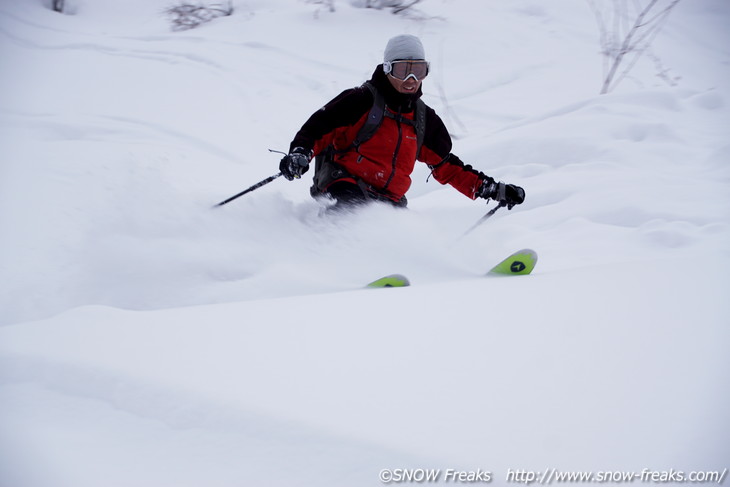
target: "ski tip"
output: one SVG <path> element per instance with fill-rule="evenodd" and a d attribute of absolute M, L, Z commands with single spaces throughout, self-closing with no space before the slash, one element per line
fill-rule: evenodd
<path fill-rule="evenodd" d="M 514 253 L 492 268 L 488 273 L 488 275 L 526 275 L 531 273 L 537 263 L 538 257 L 536 252 L 531 249 L 523 249 Z"/>
<path fill-rule="evenodd" d="M 404 275 L 398 274 L 394 274 L 385 276 L 370 283 L 365 287 L 372 288 L 378 288 L 401 287 L 405 287 L 410 285 L 409 281 Z"/>

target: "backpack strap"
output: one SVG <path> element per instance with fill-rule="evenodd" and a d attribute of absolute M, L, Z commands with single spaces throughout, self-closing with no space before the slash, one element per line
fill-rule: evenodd
<path fill-rule="evenodd" d="M 421 148 L 423 144 L 425 136 L 426 120 L 426 106 L 424 102 L 419 98 L 416 103 L 415 111 L 414 115 L 416 135 L 417 135 L 417 149 L 416 156 L 419 157 Z"/>
<path fill-rule="evenodd" d="M 311 189 L 312 195 L 323 192 L 333 182 L 342 178 L 351 178 L 357 182 L 362 189 L 359 179 L 352 176 L 340 166 L 334 162 L 334 156 L 338 153 L 343 153 L 353 149 L 357 151 L 358 147 L 363 143 L 370 139 L 380 127 L 386 112 L 384 98 L 371 83 L 366 81 L 363 86 L 369 89 L 373 98 L 373 104 L 368 113 L 367 118 L 364 124 L 360 129 L 349 147 L 343 150 L 335 150 L 332 145 L 328 146 L 323 153 L 315 157 L 314 185 Z"/>
<path fill-rule="evenodd" d="M 385 113 L 385 102 L 384 98 L 371 83 L 366 81 L 363 85 L 369 89 L 373 98 L 373 105 L 369 112 L 366 120 L 353 141 L 352 144 L 356 149 L 363 143 L 370 139 L 380 127 Z"/>

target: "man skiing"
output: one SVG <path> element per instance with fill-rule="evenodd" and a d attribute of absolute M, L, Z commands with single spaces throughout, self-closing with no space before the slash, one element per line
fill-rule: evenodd
<path fill-rule="evenodd" d="M 413 35 L 400 35 L 389 40 L 384 52 L 384 63 L 377 66 L 370 80 L 360 87 L 346 90 L 308 118 L 291 143 L 289 154 L 282 158 L 279 167 L 284 177 L 289 180 L 297 179 L 308 170 L 312 157 L 317 156 L 312 193 L 313 197 L 326 196 L 335 199 L 335 209 L 346 208 L 374 201 L 384 201 L 400 207 L 408 205 L 405 195 L 411 184 L 410 176 L 417 160 L 428 164 L 434 178 L 442 184 L 449 184 L 471 199 L 482 198 L 494 200 L 510 208 L 524 201 L 525 191 L 518 186 L 499 182 L 465 164 L 451 152 L 452 142 L 448 131 L 435 111 L 420 100 L 422 94 L 421 85 L 430 70 L 421 41 Z"/>

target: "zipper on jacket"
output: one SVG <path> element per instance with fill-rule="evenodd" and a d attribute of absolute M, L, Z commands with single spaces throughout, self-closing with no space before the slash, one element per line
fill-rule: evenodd
<path fill-rule="evenodd" d="M 390 175 L 387 181 L 383 187 L 383 190 L 387 190 L 388 187 L 394 177 L 396 171 L 397 159 L 401 145 L 402 137 L 401 113 L 400 110 L 394 118 L 396 122 L 398 130 L 398 138 L 396 146 L 392 160 L 392 170 Z"/>

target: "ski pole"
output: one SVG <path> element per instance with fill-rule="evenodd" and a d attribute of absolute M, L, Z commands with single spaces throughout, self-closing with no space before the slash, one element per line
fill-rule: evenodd
<path fill-rule="evenodd" d="M 487 220 L 495 214 L 497 210 L 505 206 L 507 206 L 507 202 L 503 200 L 499 202 L 499 204 L 488 212 L 483 216 L 470 228 L 463 234 L 462 234 L 460 238 L 464 237 L 470 233 L 482 223 Z"/>
<path fill-rule="evenodd" d="M 213 206 L 213 208 L 219 207 L 224 205 L 236 199 L 237 198 L 257 189 L 271 182 L 284 174 L 280 172 L 257 183 L 243 191 Z"/>

